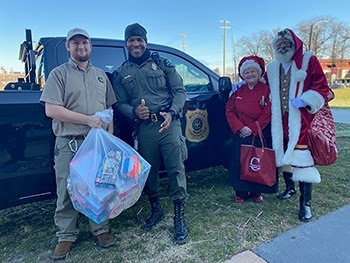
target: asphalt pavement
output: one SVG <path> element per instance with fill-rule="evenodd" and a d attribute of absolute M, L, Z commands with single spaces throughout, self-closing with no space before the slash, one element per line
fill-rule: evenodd
<path fill-rule="evenodd" d="M 270 242 L 264 243 L 250 251 L 246 251 L 232 257 L 227 263 L 262 263 L 266 262 L 271 263 L 350 263 L 350 204 L 317 219 L 304 224 L 294 229 L 288 231 L 278 236 Z"/>
<path fill-rule="evenodd" d="M 333 108 L 331 109 L 335 122 L 346 123 L 350 124 L 350 110 L 342 109 L 335 109 Z"/>

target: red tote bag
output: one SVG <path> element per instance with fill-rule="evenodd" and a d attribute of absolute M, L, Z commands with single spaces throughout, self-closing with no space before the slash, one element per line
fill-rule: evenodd
<path fill-rule="evenodd" d="M 262 148 L 255 147 L 254 144 L 255 137 L 253 136 L 252 145 L 241 145 L 241 159 L 240 157 L 241 172 L 240 179 L 246 181 L 263 185 L 270 186 L 274 185 L 276 182 L 276 160 L 275 153 L 273 149 L 266 148 L 266 144 L 263 137 L 260 125 L 257 121 L 256 124 L 261 142 Z"/>

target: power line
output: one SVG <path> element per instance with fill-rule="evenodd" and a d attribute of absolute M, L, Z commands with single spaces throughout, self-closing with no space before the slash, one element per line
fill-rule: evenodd
<path fill-rule="evenodd" d="M 221 23 L 223 23 L 223 26 L 220 26 L 220 28 L 224 29 L 223 42 L 223 77 L 225 74 L 225 68 L 226 64 L 225 60 L 226 46 L 226 29 L 231 29 L 231 27 L 226 25 L 231 22 L 227 20 L 220 20 Z"/>

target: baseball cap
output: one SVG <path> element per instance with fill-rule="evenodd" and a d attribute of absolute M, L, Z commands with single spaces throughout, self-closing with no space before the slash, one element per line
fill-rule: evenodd
<path fill-rule="evenodd" d="M 67 42 L 72 38 L 77 35 L 81 35 L 85 37 L 90 40 L 90 37 L 86 30 L 79 28 L 75 28 L 70 30 L 69 30 L 67 34 L 66 40 Z"/>

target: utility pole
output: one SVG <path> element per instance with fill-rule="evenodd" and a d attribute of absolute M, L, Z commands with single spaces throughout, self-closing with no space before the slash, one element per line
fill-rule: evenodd
<path fill-rule="evenodd" d="M 233 81 L 236 82 L 238 82 L 238 74 L 235 72 L 237 72 L 236 57 L 236 45 L 234 36 L 232 34 L 233 48 L 233 59 L 234 77 Z"/>
<path fill-rule="evenodd" d="M 220 20 L 221 23 L 223 23 L 223 26 L 220 26 L 220 28 L 224 29 L 223 42 L 223 77 L 225 74 L 225 66 L 226 64 L 225 59 L 226 43 L 226 29 L 228 29 L 232 28 L 226 25 L 230 23 L 230 21 L 224 20 Z"/>
<path fill-rule="evenodd" d="M 181 46 L 183 51 L 185 52 L 187 47 L 187 45 L 185 43 L 185 39 L 187 36 L 188 35 L 184 33 L 180 33 L 182 34 L 178 34 L 182 37 L 182 45 Z"/>

